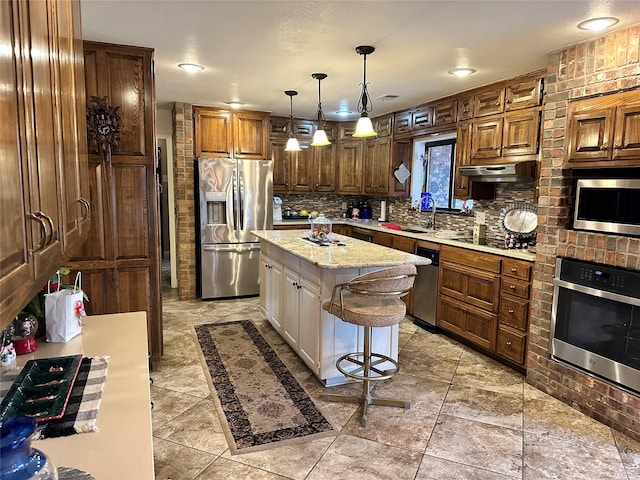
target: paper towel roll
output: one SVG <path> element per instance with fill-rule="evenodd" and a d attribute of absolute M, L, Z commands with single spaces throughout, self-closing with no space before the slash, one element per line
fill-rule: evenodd
<path fill-rule="evenodd" d="M 381 211 L 380 221 L 386 221 L 386 201 L 381 201 L 380 207 Z"/>

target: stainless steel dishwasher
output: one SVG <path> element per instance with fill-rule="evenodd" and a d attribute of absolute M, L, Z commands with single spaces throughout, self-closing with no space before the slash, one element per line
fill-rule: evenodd
<path fill-rule="evenodd" d="M 438 279 L 439 251 L 423 247 L 417 247 L 416 255 L 430 259 L 432 263 L 428 265 L 417 266 L 417 276 L 414 285 L 414 304 L 413 309 L 414 323 L 419 326 L 431 331 L 436 331 L 440 330 L 436 326 L 436 309 L 438 290 Z"/>

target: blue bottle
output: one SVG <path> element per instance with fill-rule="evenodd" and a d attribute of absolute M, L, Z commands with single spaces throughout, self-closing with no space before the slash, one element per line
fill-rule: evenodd
<path fill-rule="evenodd" d="M 0 480 L 57 480 L 58 476 L 56 468 L 42 451 L 31 447 L 31 438 L 36 426 L 35 420 L 31 417 L 19 415 L 10 418 L 0 424 Z"/>

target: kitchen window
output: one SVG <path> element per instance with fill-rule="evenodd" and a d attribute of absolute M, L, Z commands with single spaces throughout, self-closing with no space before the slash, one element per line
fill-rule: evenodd
<path fill-rule="evenodd" d="M 430 210 L 432 206 L 423 201 L 424 193 L 430 193 L 436 204 L 437 210 L 460 210 L 464 202 L 453 197 L 453 187 L 455 168 L 455 150 L 456 140 L 455 135 L 447 138 L 440 137 L 436 140 L 415 141 L 414 146 L 413 174 L 411 193 L 412 205 L 417 208 Z M 466 205 L 470 207 L 469 200 Z"/>

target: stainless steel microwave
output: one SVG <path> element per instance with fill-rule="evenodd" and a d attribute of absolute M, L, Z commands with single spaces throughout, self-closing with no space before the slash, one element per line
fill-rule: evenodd
<path fill-rule="evenodd" d="M 575 229 L 586 230 L 617 234 L 640 236 L 640 179 L 579 179 L 577 184 L 575 208 L 573 225 Z"/>

